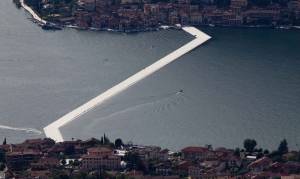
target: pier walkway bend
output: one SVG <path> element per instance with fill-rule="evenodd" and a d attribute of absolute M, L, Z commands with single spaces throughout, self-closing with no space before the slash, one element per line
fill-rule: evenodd
<path fill-rule="evenodd" d="M 162 58 L 157 61 L 151 65 L 145 68 L 104 92 L 96 97 L 63 116 L 57 120 L 50 124 L 44 128 L 45 135 L 50 138 L 51 138 L 57 142 L 63 142 L 64 140 L 60 130 L 61 127 L 69 123 L 98 106 L 107 100 L 127 89 L 131 86 L 142 80 L 165 66 L 170 63 L 199 46 L 211 38 L 211 37 L 194 27 L 183 27 L 182 29 L 186 32 L 194 36 L 196 38 L 174 51 Z"/>

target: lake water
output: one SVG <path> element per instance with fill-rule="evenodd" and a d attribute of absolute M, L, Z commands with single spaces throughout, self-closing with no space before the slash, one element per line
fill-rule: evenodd
<path fill-rule="evenodd" d="M 112 138 L 122 137 L 126 141 L 131 141 L 142 144 L 150 144 L 177 149 L 187 145 L 206 145 L 233 147 L 241 145 L 244 138 L 255 138 L 261 147 L 275 148 L 281 139 L 286 138 L 292 148 L 299 148 L 296 144 L 300 144 L 300 39 L 300 31 L 291 30 L 210 28 L 200 28 L 214 38 L 210 41 L 141 82 L 63 128 L 65 139 L 99 137 L 105 133 Z M 16 128 L 31 128 L 39 130 L 66 113 L 80 105 L 189 41 L 193 38 L 182 31 L 165 31 L 134 34 L 128 35 L 102 32 L 79 31 L 70 29 L 52 32 L 42 30 L 27 18 L 31 17 L 21 9 L 17 10 L 10 0 L 0 1 L 0 125 Z M 45 137 L 44 135 L 24 130 L 20 131 L 0 128 L 0 137 L 7 137 L 9 142 L 20 142 L 27 138 Z"/>

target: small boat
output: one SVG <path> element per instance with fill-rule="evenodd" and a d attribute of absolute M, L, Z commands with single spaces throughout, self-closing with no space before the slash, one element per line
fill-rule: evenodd
<path fill-rule="evenodd" d="M 47 22 L 47 23 L 42 25 L 42 29 L 45 30 L 60 30 L 64 29 L 60 26 L 52 23 Z"/>
<path fill-rule="evenodd" d="M 183 89 L 181 89 L 175 93 L 177 94 L 175 95 L 180 95 L 184 94 L 184 93 Z"/>

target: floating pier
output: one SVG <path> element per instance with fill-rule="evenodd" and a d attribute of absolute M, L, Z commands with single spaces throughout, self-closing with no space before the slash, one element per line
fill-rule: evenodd
<path fill-rule="evenodd" d="M 21 6 L 32 15 L 33 19 L 37 21 L 42 24 L 46 24 L 47 22 L 40 17 L 38 17 L 40 16 L 35 13 L 37 12 L 34 12 L 34 11 L 31 7 L 27 6 L 24 2 L 24 0 L 20 0 Z"/>
<path fill-rule="evenodd" d="M 115 96 L 140 81 L 177 59 L 187 53 L 199 46 L 211 38 L 211 37 L 194 27 L 183 27 L 182 29 L 186 32 L 194 36 L 196 38 L 164 57 L 160 59 L 151 65 L 145 68 L 104 92 L 91 100 L 68 113 L 44 128 L 45 135 L 50 138 L 51 138 L 57 142 L 63 142 L 64 140 L 60 130 L 61 127 L 69 123 L 88 112 L 114 96 Z"/>

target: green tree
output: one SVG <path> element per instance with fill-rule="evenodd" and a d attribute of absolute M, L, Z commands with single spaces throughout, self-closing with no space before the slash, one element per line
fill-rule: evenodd
<path fill-rule="evenodd" d="M 286 153 L 288 153 L 288 144 L 286 140 L 287 139 L 285 139 L 281 141 L 278 147 L 278 152 L 281 156 L 282 155 Z"/>
<path fill-rule="evenodd" d="M 5 138 L 4 137 L 3 145 L 6 145 L 7 143 L 7 139 Z"/>
<path fill-rule="evenodd" d="M 115 140 L 115 146 L 116 148 L 120 148 L 124 145 L 122 139 L 119 138 Z"/>
<path fill-rule="evenodd" d="M 106 145 L 110 144 L 110 140 L 109 139 L 105 134 L 104 132 L 103 140 L 103 144 Z"/>
<path fill-rule="evenodd" d="M 234 155 L 238 157 L 240 157 L 240 148 L 236 148 L 234 152 Z"/>
<path fill-rule="evenodd" d="M 267 150 L 264 150 L 263 154 L 264 152 L 264 155 L 268 155 L 270 153 L 269 150 L 265 149 Z"/>
<path fill-rule="evenodd" d="M 245 139 L 244 142 L 244 147 L 248 153 L 249 151 L 251 154 L 254 150 L 257 144 L 256 140 L 252 139 Z"/>

